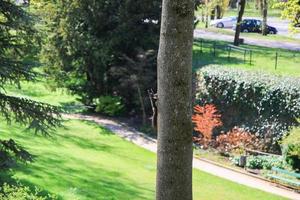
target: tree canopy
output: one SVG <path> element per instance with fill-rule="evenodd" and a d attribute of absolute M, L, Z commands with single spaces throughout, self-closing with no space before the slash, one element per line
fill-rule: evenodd
<path fill-rule="evenodd" d="M 156 88 L 156 56 L 158 47 L 160 20 L 160 10 L 161 2 L 157 0 L 144 0 L 138 3 L 132 0 L 123 1 L 119 0 L 108 1 L 104 0 L 95 1 L 89 0 L 72 0 L 67 2 L 65 1 L 47 2 L 41 7 L 48 10 L 50 14 L 43 17 L 45 26 L 48 31 L 47 37 L 44 42 L 42 54 L 43 60 L 47 64 L 46 72 L 53 76 L 59 84 L 68 88 L 74 93 L 79 95 L 83 103 L 90 106 L 95 98 L 106 95 L 116 96 L 120 96 L 124 102 L 128 111 L 135 113 L 139 112 L 143 109 L 147 88 Z"/>

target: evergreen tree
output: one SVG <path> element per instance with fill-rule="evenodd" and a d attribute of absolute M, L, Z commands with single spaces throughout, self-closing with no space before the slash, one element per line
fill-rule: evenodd
<path fill-rule="evenodd" d="M 146 92 L 148 88 L 156 88 L 156 56 L 158 47 L 160 20 L 160 10 L 161 2 L 158 0 L 141 0 L 143 1 L 129 0 L 124 1 L 118 0 L 113 0 L 109 1 L 103 0 L 96 1 L 92 0 L 71 0 L 67 2 L 62 0 L 55 3 L 47 3 L 43 8 L 52 7 L 51 15 L 44 16 L 45 21 L 48 32 L 43 48 L 43 60 L 47 65 L 47 73 L 52 74 L 58 82 L 80 96 L 83 103 L 90 105 L 94 98 L 104 95 L 112 95 L 121 96 L 129 111 L 140 112 L 145 110 L 144 103 L 147 96 Z"/>
<path fill-rule="evenodd" d="M 29 125 L 29 127 L 46 134 L 54 127 L 60 124 L 59 115 L 57 109 L 49 105 L 23 98 L 7 95 L 5 91 L 5 85 L 10 84 L 20 87 L 20 81 L 32 81 L 37 78 L 38 74 L 32 70 L 32 63 L 27 61 L 28 54 L 32 53 L 33 45 L 34 31 L 32 19 L 21 7 L 16 5 L 11 0 L 0 0 L 0 113 L 4 119 L 8 122 L 14 121 L 24 125 Z M 10 167 L 18 160 L 30 161 L 31 157 L 29 153 L 12 140 L 0 140 L 0 169 Z"/>

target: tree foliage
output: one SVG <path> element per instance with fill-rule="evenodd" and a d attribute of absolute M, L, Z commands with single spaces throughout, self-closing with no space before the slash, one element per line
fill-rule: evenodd
<path fill-rule="evenodd" d="M 203 106 L 196 105 L 194 108 L 194 110 L 195 114 L 192 116 L 192 120 L 195 125 L 195 126 L 194 130 L 199 132 L 204 138 L 210 140 L 212 137 L 214 127 L 215 128 L 222 125 L 221 116 L 218 112 L 217 108 L 213 105 L 211 104 L 207 104 Z"/>
<path fill-rule="evenodd" d="M 35 32 L 32 18 L 22 7 L 15 5 L 12 1 L 6 0 L 0 0 L 0 113 L 5 120 L 9 122 L 14 121 L 24 125 L 29 125 L 29 128 L 32 128 L 43 133 L 48 133 L 50 129 L 60 124 L 59 118 L 55 118 L 59 116 L 57 109 L 49 105 L 23 98 L 7 95 L 4 88 L 6 84 L 12 84 L 20 87 L 20 81 L 32 81 L 37 78 L 38 74 L 32 70 L 33 63 L 28 62 L 28 55 L 32 54 L 34 49 L 33 44 L 35 40 Z M 0 168 L 9 167 L 18 159 L 31 161 L 31 158 L 28 152 L 24 150 L 21 146 L 17 144 L 12 140 L 0 140 Z"/>
<path fill-rule="evenodd" d="M 273 7 L 277 8 L 281 8 L 282 10 L 282 16 L 283 18 L 288 19 L 293 23 L 289 24 L 293 26 L 297 24 L 299 25 L 300 23 L 300 1 L 298 0 L 287 0 L 289 1 L 284 1 L 274 4 Z"/>
<path fill-rule="evenodd" d="M 44 8 L 44 13 L 50 9 L 50 14 L 43 17 L 47 32 L 47 37 L 44 42 L 42 56 L 44 61 L 47 65 L 46 72 L 52 75 L 61 86 L 65 86 L 80 96 L 83 103 L 90 105 L 94 98 L 110 95 L 113 96 L 121 96 L 125 104 L 129 111 L 140 112 L 146 93 L 146 88 L 156 88 L 156 56 L 158 47 L 160 15 L 160 9 L 161 3 L 157 0 L 144 0 L 138 3 L 133 0 L 122 1 L 118 0 L 106 1 L 78 0 L 64 1 L 60 0 L 55 3 L 51 2 L 47 2 L 40 8 Z M 137 105 L 139 109 L 134 109 Z"/>

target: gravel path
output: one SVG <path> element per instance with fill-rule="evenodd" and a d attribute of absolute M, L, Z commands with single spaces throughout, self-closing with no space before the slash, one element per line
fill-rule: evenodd
<path fill-rule="evenodd" d="M 242 173 L 215 165 L 215 164 L 194 158 L 193 163 L 193 167 L 200 170 L 232 181 L 241 184 L 254 188 L 258 189 L 281 196 L 294 200 L 300 200 L 300 194 L 292 191 L 277 187 L 273 184 L 269 182 L 255 177 L 251 175 L 247 175 L 246 173 Z M 135 129 L 129 127 L 125 124 L 116 121 L 95 116 L 84 115 L 78 114 L 73 114 L 71 115 L 64 115 L 65 118 L 70 119 L 79 119 L 83 120 L 92 121 L 108 129 L 113 132 L 117 135 L 139 146 L 156 153 L 156 140 L 147 136 L 144 134 L 135 130 Z"/>
<path fill-rule="evenodd" d="M 289 42 L 279 41 L 273 41 L 255 38 L 245 37 L 243 36 L 245 44 L 261 46 L 266 47 L 275 48 L 279 48 L 297 51 L 300 51 L 300 42 L 298 43 Z M 201 29 L 196 29 L 194 32 L 194 38 L 200 38 L 214 40 L 219 40 L 224 41 L 233 42 L 234 38 L 234 36 L 232 35 L 228 35 L 220 33 L 212 32 Z"/>

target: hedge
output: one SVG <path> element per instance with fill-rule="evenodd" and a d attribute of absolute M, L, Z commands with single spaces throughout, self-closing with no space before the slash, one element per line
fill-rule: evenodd
<path fill-rule="evenodd" d="M 287 77 L 277 76 L 255 71 L 250 71 L 226 67 L 216 66 L 211 65 L 201 69 L 198 73 L 197 96 L 200 104 L 211 103 L 215 104 L 223 116 L 224 127 L 230 128 L 234 126 L 241 126 L 257 133 L 264 137 L 267 134 L 271 135 L 272 143 L 278 141 L 286 132 L 290 127 L 297 124 L 297 120 L 300 116 L 300 79 L 295 77 Z"/>

